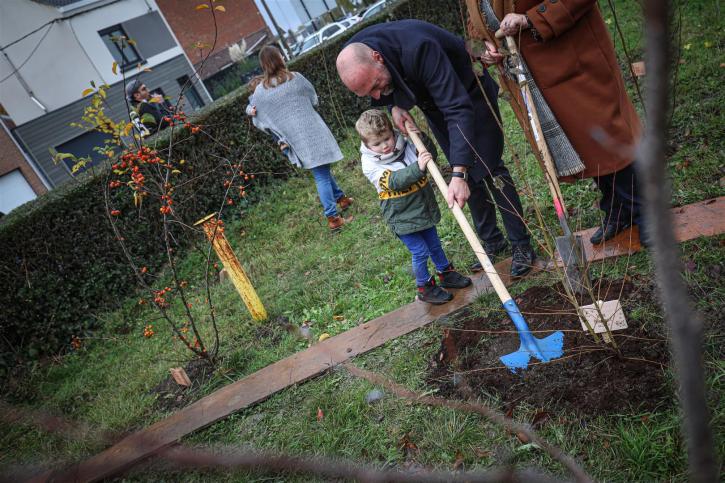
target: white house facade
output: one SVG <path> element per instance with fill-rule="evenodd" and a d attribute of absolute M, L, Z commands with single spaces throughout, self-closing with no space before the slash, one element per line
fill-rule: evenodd
<path fill-rule="evenodd" d="M 49 185 L 55 187 L 71 179 L 70 166 L 54 163 L 49 152 L 50 148 L 80 156 L 93 155 L 92 147 L 102 142 L 103 136 L 96 132 L 84 132 L 69 123 L 79 121 L 90 98 L 80 96 L 93 82 L 97 85 L 108 84 L 109 115 L 116 120 L 128 119 L 123 89 L 123 74 L 127 81 L 137 77 L 151 89 L 173 98 L 179 94 L 183 85 L 192 79 L 193 87 L 185 91 L 186 111 L 191 111 L 211 102 L 211 98 L 201 82 L 196 78 L 192 66 L 153 0 L 1 0 L 0 8 L 0 103 L 13 123 L 12 131 L 15 138 L 35 163 Z M 133 45 L 119 45 L 119 35 L 133 39 Z M 119 67 L 115 75 L 112 69 L 115 60 Z"/>

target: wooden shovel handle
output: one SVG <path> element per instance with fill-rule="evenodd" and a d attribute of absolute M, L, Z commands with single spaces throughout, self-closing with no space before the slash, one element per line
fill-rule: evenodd
<path fill-rule="evenodd" d="M 479 239 L 471 227 L 460 206 L 454 203 L 452 210 L 454 216 L 460 227 L 482 266 L 489 280 L 493 286 L 502 303 L 512 299 L 509 293 L 481 244 Z M 431 160 L 426 165 L 438 188 L 446 199 L 447 197 L 448 187 L 435 162 Z M 409 122 L 405 124 L 409 135 L 419 154 L 428 151 L 417 133 L 411 130 L 412 125 Z"/>

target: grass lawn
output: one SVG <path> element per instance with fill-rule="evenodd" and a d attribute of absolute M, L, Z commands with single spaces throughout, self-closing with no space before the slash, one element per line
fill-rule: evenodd
<path fill-rule="evenodd" d="M 187 396 L 190 402 L 307 346 L 307 342 L 286 331 L 282 317 L 296 325 L 311 319 L 314 335 L 339 333 L 413 301 L 414 291 L 408 252 L 382 223 L 375 192 L 359 169 L 356 140 L 352 132 L 341 144 L 346 157 L 333 170 L 344 191 L 355 198 L 354 221 L 337 235 L 330 235 L 322 218 L 314 184 L 308 173 L 259 188 L 256 202 L 244 208 L 241 218 L 227 223 L 226 233 L 271 316 L 263 325 L 252 321 L 231 283 L 217 284 L 212 288 L 222 340 L 219 367 Z M 457 411 L 409 404 L 388 394 L 376 404 L 366 404 L 365 395 L 373 386 L 338 370 L 291 388 L 185 438 L 184 443 L 198 445 L 228 445 L 342 457 L 387 466 L 412 464 L 449 469 L 462 457 L 467 470 L 509 463 L 542 468 L 562 476 L 568 476 L 557 462 L 481 417 Z M 84 338 L 81 349 L 35 365 L 5 389 L 8 402 L 85 422 L 92 429 L 82 438 L 73 439 L 20 424 L 4 425 L 0 440 L 0 474 L 30 465 L 51 466 L 86 458 L 107 446 L 99 432 L 128 433 L 170 415 L 169 402 L 152 390 L 168 377 L 168 368 L 186 365 L 189 355 L 149 305 L 139 305 L 137 296 L 112 313 L 96 314 L 104 328 Z M 671 133 L 669 162 L 675 206 L 725 195 L 724 122 L 721 112 L 724 35 L 718 1 L 681 2 L 680 58 Z M 618 411 L 586 416 L 561 410 L 539 430 L 543 437 L 577 457 L 596 479 L 619 481 L 685 481 L 686 460 L 672 370 L 665 371 L 670 399 L 647 412 L 623 403 Z M 722 275 L 725 258 L 725 236 L 683 243 L 682 256 L 688 266 L 684 275 L 694 300 L 706 319 L 705 359 L 710 405 L 720 458 L 725 455 L 724 420 L 725 358 L 721 347 L 725 292 Z M 425 382 L 430 361 L 439 349 L 444 324 L 433 324 L 354 359 L 355 364 L 385 374 L 400 384 L 422 392 L 434 390 Z M 509 107 L 502 103 L 509 145 L 522 156 L 521 167 L 509 163 L 520 188 L 525 178 L 533 189 L 523 200 L 531 221 L 535 206 L 542 210 L 549 227 L 531 226 L 537 240 L 556 231 L 556 220 L 545 183 L 515 126 Z M 655 274 L 647 252 L 593 266 L 594 278 L 617 279 L 628 275 L 635 284 L 646 284 Z M 133 471 L 127 479 L 141 481 L 270 481 L 259 474 Z M 588 227 L 598 223 L 597 194 L 587 181 L 563 187 L 578 226 Z M 633 60 L 642 59 L 642 23 L 637 2 L 616 1 L 617 14 Z M 465 267 L 474 259 L 454 220 L 442 203 L 443 220 L 438 228 L 447 253 L 457 266 Z M 203 318 L 202 254 L 190 252 L 180 257 L 180 269 L 194 294 L 194 309 Z M 654 298 L 628 312 L 628 318 L 666 330 L 661 309 Z M 510 287 L 514 297 L 532 286 L 552 284 L 552 276 L 543 273 Z M 474 314 L 495 314 L 500 303 L 489 294 L 470 307 Z M 517 420 L 529 422 L 538 408 L 522 404 L 513 414 Z M 610 7 L 601 2 L 607 23 L 614 27 Z M 144 339 L 144 326 L 153 324 L 156 335 Z M 406 441 L 418 448 L 412 456 L 401 449 Z M 501 404 L 495 393 L 482 401 L 497 407 Z M 289 476 L 271 480 L 309 481 L 308 477 Z M 317 420 L 318 407 L 325 413 L 322 422 Z M 180 307 L 171 308 L 178 317 L 183 315 Z M 619 53 L 622 42 L 615 36 Z"/>

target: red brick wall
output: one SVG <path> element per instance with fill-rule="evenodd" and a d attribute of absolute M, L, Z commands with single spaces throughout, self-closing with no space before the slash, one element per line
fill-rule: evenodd
<path fill-rule="evenodd" d="M 21 152 L 4 128 L 0 125 L 0 176 L 4 175 L 16 169 L 19 169 L 37 196 L 45 193 L 47 189 L 31 167 L 28 165 L 26 160 Z"/>
<path fill-rule="evenodd" d="M 209 9 L 196 10 L 196 6 L 204 2 L 201 0 L 156 0 L 156 2 L 188 56 L 193 64 L 197 64 L 201 59 L 198 49 L 193 46 L 200 41 L 211 46 L 214 39 L 214 23 Z M 230 44 L 239 42 L 244 38 L 267 27 L 253 0 L 235 0 L 216 3 L 224 6 L 226 12 L 216 12 L 217 28 L 218 29 L 216 46 L 213 53 L 225 52 Z M 201 77 L 207 77 L 213 73 L 206 69 Z M 209 53 L 206 48 L 204 54 Z"/>

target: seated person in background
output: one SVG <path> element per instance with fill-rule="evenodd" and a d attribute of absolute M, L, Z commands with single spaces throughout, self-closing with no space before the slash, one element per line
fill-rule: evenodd
<path fill-rule="evenodd" d="M 463 288 L 471 284 L 471 279 L 456 272 L 444 253 L 435 226 L 440 220 L 440 212 L 426 173 L 426 165 L 433 157 L 427 152 L 417 156 L 415 147 L 400 134 L 395 132 L 388 116 L 380 110 L 371 109 L 362 113 L 355 126 L 362 139 L 361 150 L 362 170 L 378 191 L 383 216 L 393 232 L 406 246 L 412 254 L 412 263 L 417 285 L 417 296 L 419 300 L 438 305 L 450 301 L 454 296 L 443 288 Z M 439 280 L 438 286 L 428 270 L 428 257 L 433 260 Z"/>
<path fill-rule="evenodd" d="M 175 113 L 173 107 L 163 100 L 162 96 L 158 94 L 151 94 L 146 85 L 137 79 L 131 81 L 126 87 L 126 95 L 128 102 L 132 105 L 144 127 L 148 130 L 148 134 L 153 134 L 168 127 L 171 124 L 163 119 L 166 117 L 171 116 Z"/>

